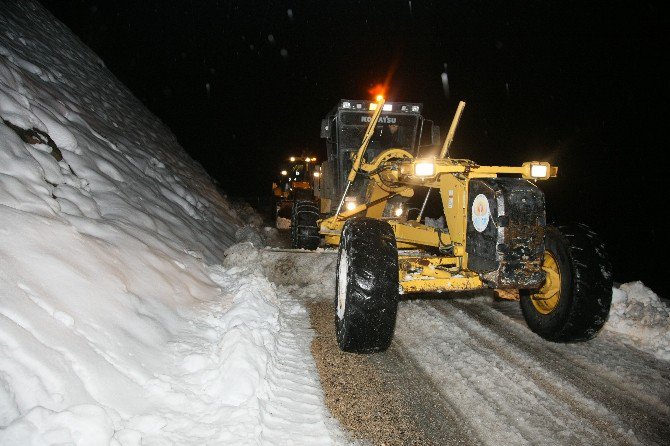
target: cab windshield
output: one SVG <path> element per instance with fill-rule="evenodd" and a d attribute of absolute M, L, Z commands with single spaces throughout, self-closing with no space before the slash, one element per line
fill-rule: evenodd
<path fill-rule="evenodd" d="M 375 154 L 390 148 L 402 148 L 414 154 L 417 146 L 416 141 L 419 119 L 418 115 L 383 113 L 376 126 L 374 134 L 367 150 L 371 154 Z M 338 145 L 341 150 L 357 150 L 360 146 L 367 127 L 372 117 L 372 111 L 340 111 L 340 123 L 338 135 Z"/>

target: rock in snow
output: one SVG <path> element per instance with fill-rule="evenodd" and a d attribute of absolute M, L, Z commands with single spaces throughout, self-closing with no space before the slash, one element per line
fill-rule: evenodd
<path fill-rule="evenodd" d="M 337 427 L 331 426 L 309 350 L 311 331 L 302 305 L 285 295 L 252 264 L 245 268 L 220 266 L 225 250 L 240 239 L 259 241 L 245 225 L 250 221 L 219 193 L 204 170 L 186 155 L 170 131 L 139 102 L 70 31 L 34 1 L 9 1 L 0 4 L 0 279 L 0 444 L 272 444 L 329 444 L 340 441 Z"/>

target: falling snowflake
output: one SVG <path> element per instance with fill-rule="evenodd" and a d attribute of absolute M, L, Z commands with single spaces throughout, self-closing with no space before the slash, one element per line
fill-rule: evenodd
<path fill-rule="evenodd" d="M 448 98 L 450 93 L 448 75 L 446 71 L 441 74 L 441 77 L 444 94 Z"/>

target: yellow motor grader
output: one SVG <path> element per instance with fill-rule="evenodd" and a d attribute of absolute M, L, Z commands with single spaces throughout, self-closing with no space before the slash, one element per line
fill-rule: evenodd
<path fill-rule="evenodd" d="M 607 320 L 612 296 L 611 266 L 599 237 L 586 226 L 555 227 L 546 225 L 544 195 L 536 183 L 556 176 L 558 169 L 546 162 L 531 161 L 517 167 L 480 165 L 470 160 L 450 158 L 449 148 L 465 104 L 461 102 L 440 151 L 431 157 L 417 157 L 405 149 L 393 148 L 382 151 L 373 158 L 364 156 L 384 108 L 384 98 L 369 107 L 370 120 L 358 151 L 353 156 L 343 193 L 333 213 L 315 222 L 314 233 L 318 232 L 327 245 L 339 245 L 338 253 L 335 306 L 337 342 L 342 350 L 361 353 L 385 350 L 392 340 L 398 302 L 401 294 L 452 292 L 487 288 L 511 291 L 510 295 L 518 296 L 524 317 L 530 329 L 545 339 L 560 342 L 583 341 L 594 337 Z M 398 197 L 412 197 L 417 190 L 426 194 L 419 216 L 408 218 L 407 212 L 388 214 L 388 204 Z M 446 227 L 425 224 L 422 217 L 428 196 L 435 191 L 440 195 Z M 365 201 L 352 208 L 346 208 L 348 194 L 357 181 L 366 181 Z"/>

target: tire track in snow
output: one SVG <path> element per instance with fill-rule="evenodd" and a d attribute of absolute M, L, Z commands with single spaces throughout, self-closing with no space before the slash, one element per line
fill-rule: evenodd
<path fill-rule="evenodd" d="M 590 424 L 589 431 L 599 431 L 607 437 L 610 441 L 614 441 L 618 444 L 630 444 L 631 440 L 624 437 L 621 432 L 611 426 L 622 425 L 622 420 L 609 415 L 605 407 L 584 396 L 580 390 L 562 379 L 557 379 L 554 369 L 557 365 L 557 361 L 539 361 L 543 356 L 540 349 L 529 353 L 519 348 L 519 338 L 505 335 L 509 333 L 503 321 L 498 321 L 501 331 L 491 331 L 492 320 L 483 323 L 473 305 L 469 305 L 461 302 L 452 302 L 454 307 L 459 310 L 455 315 L 460 326 L 466 328 L 481 345 L 495 352 L 500 358 L 519 370 L 523 370 L 526 375 L 536 384 L 538 388 L 546 392 L 556 401 L 560 402 Z M 446 314 L 447 309 L 445 305 L 434 305 L 441 312 Z M 490 309 L 485 305 L 478 305 L 476 310 L 483 311 Z M 537 340 L 535 336 L 526 331 L 525 335 L 530 335 Z M 485 326 L 487 330 L 481 330 L 481 326 Z M 501 349 L 501 341 L 506 344 Z M 562 414 L 558 413 L 557 418 Z M 548 364 L 552 369 L 548 369 Z"/>
<path fill-rule="evenodd" d="M 513 344 L 500 340 L 488 330 L 454 307 L 445 302 L 446 311 L 441 311 L 433 307 L 433 303 L 419 301 L 401 305 L 396 331 L 397 341 L 404 345 L 427 375 L 431 376 L 443 395 L 463 416 L 462 422 L 470 425 L 483 444 L 598 444 L 603 442 L 603 433 L 610 443 L 630 443 L 629 439 L 615 430 L 603 432 L 601 426 L 575 413 L 573 407 L 546 390 L 540 383 L 528 379 L 528 369 L 544 367 L 534 359 L 523 363 L 509 360 L 510 356 L 500 353 L 515 348 Z M 574 390 L 568 385 L 566 391 Z"/>
<path fill-rule="evenodd" d="M 554 344 L 541 339 L 522 325 L 508 319 L 489 305 L 476 302 L 433 302 L 434 307 L 446 315 L 449 304 L 464 312 L 473 324 L 481 324 L 489 330 L 482 331 L 473 326 L 472 331 L 484 344 L 494 345 L 497 338 L 508 344 L 508 348 L 501 351 L 501 356 L 521 367 L 529 360 L 536 366 L 527 370 L 528 374 L 537 384 L 555 397 L 564 401 L 605 433 L 609 433 L 612 439 L 621 440 L 621 425 L 624 431 L 632 430 L 638 439 L 648 444 L 667 444 L 670 434 L 670 411 L 668 393 L 670 385 L 667 380 L 657 380 L 655 388 L 656 394 L 646 394 L 621 382 L 619 375 L 604 371 L 594 351 L 610 349 L 600 343 L 598 338 L 584 344 Z M 582 357 L 569 350 L 586 350 L 591 354 Z M 615 358 L 622 352 L 612 351 L 610 357 Z M 637 366 L 642 368 L 646 364 L 638 359 Z M 564 391 L 568 388 L 573 388 L 568 392 Z"/>

